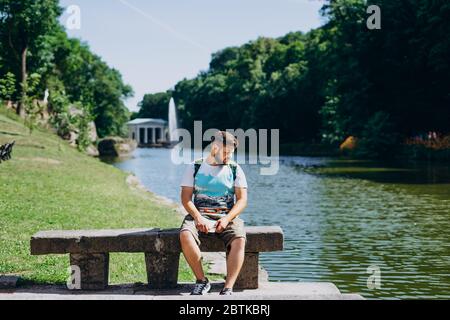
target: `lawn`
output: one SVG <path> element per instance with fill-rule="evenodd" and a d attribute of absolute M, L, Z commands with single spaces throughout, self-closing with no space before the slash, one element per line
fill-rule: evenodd
<path fill-rule="evenodd" d="M 69 261 L 67 255 L 30 256 L 29 239 L 36 231 L 58 229 L 83 229 L 153 227 L 175 227 L 180 225 L 181 219 L 175 208 L 157 201 L 153 194 L 129 187 L 126 182 L 127 173 L 84 154 L 69 146 L 67 142 L 43 128 L 36 129 L 31 135 L 23 123 L 0 106 L 0 144 L 16 141 L 12 154 L 12 159 L 0 164 L 0 274 L 13 274 L 20 275 L 23 283 L 44 283 L 59 284 L 67 282 Z M 146 282 L 144 254 L 111 254 L 110 269 L 110 283 L 127 283 Z M 182 257 L 180 263 L 179 281 L 193 281 L 193 275 Z"/>

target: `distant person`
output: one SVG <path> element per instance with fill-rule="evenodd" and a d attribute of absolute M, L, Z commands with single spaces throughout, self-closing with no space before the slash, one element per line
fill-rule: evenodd
<path fill-rule="evenodd" d="M 227 252 L 227 274 L 224 288 L 220 291 L 220 295 L 231 295 L 233 287 L 242 267 L 244 260 L 246 236 L 243 219 L 237 218 L 247 205 L 247 184 L 245 174 L 238 164 L 230 160 L 238 144 L 237 138 L 231 134 L 223 131 L 219 131 L 212 137 L 211 151 L 207 159 L 199 159 L 187 167 L 181 182 L 181 202 L 189 214 L 185 218 L 180 229 L 180 240 L 183 253 L 196 278 L 196 284 L 190 295 L 203 295 L 210 291 L 211 285 L 202 268 L 199 233 L 209 234 L 222 240 Z"/>

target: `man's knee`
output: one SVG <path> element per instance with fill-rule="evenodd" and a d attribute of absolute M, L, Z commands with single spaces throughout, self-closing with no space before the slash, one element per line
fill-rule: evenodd
<path fill-rule="evenodd" d="M 185 244 L 195 242 L 194 236 L 192 234 L 189 230 L 182 230 L 179 235 L 180 240 L 181 244 Z"/>
<path fill-rule="evenodd" d="M 232 240 L 230 245 L 231 249 L 240 250 L 241 250 L 245 249 L 245 245 L 246 241 L 245 238 L 241 237 L 239 237 Z"/>
<path fill-rule="evenodd" d="M 180 231 L 179 237 L 181 242 L 184 242 L 190 240 L 191 236 L 192 238 L 192 233 L 191 235 L 190 231 L 186 230 L 181 230 L 183 231 Z"/>

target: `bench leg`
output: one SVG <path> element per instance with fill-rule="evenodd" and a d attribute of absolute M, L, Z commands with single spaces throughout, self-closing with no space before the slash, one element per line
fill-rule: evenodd
<path fill-rule="evenodd" d="M 95 254 L 70 254 L 70 262 L 71 266 L 78 266 L 80 269 L 80 284 L 82 290 L 100 290 L 104 289 L 108 286 L 109 270 L 109 253 L 97 253 Z"/>
<path fill-rule="evenodd" d="M 150 288 L 157 289 L 162 289 L 173 288 L 177 286 L 179 265 L 180 253 L 166 253 L 162 252 L 160 253 L 145 253 L 145 259 L 147 272 L 148 284 Z"/>
<path fill-rule="evenodd" d="M 235 285 L 235 289 L 258 289 L 258 283 L 259 275 L 258 277 L 259 269 L 259 253 L 254 253 L 246 252 L 243 266 L 237 279 Z"/>

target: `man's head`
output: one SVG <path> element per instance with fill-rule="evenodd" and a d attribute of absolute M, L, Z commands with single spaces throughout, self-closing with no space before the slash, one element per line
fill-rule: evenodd
<path fill-rule="evenodd" d="M 236 137 L 229 133 L 225 131 L 217 131 L 212 138 L 211 151 L 211 156 L 213 156 L 218 164 L 227 164 L 232 157 L 235 150 L 238 146 L 238 141 Z"/>

